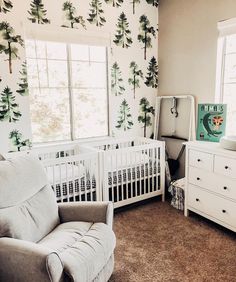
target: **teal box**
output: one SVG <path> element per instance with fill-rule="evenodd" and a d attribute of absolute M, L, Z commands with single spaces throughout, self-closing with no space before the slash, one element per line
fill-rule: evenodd
<path fill-rule="evenodd" d="M 227 105 L 225 104 L 198 104 L 198 113 L 197 134 L 196 139 L 202 141 L 219 142 L 220 138 L 225 135 L 226 121 L 227 109 Z"/>

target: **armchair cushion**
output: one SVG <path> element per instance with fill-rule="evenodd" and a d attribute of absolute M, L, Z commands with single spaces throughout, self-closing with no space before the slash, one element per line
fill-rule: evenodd
<path fill-rule="evenodd" d="M 39 241 L 59 224 L 58 208 L 54 194 L 51 188 L 47 183 L 47 178 L 43 168 L 40 163 L 36 158 L 29 156 L 23 156 L 16 158 L 7 160 L 0 162 L 0 215 L 0 237 L 7 237 L 35 242 Z"/>
<path fill-rule="evenodd" d="M 103 223 L 83 222 L 68 222 L 59 225 L 48 235 L 37 243 L 45 248 L 49 248 L 58 254 L 64 266 L 64 271 L 71 277 L 73 281 L 93 281 L 107 263 L 112 255 L 115 247 L 115 236 L 111 228 L 107 225 Z"/>

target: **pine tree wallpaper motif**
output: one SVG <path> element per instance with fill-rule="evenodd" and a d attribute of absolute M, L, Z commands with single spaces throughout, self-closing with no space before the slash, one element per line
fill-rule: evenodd
<path fill-rule="evenodd" d="M 9 140 L 10 138 L 12 145 L 17 149 L 13 151 L 21 151 L 22 146 L 23 147 L 27 147 L 28 150 L 31 146 L 31 143 L 29 139 L 27 139 L 23 140 L 23 136 L 22 133 L 19 132 L 19 130 L 15 130 L 11 131 L 9 135 Z"/>
<path fill-rule="evenodd" d="M 112 65 L 111 72 L 111 90 L 112 94 L 116 96 L 124 94 L 125 89 L 123 81 L 122 74 L 119 67 L 117 62 L 116 62 Z"/>
<path fill-rule="evenodd" d="M 142 98 L 140 101 L 140 115 L 138 117 L 138 121 L 143 124 L 144 132 L 144 137 L 146 137 L 147 133 L 147 127 L 150 127 L 152 124 L 151 119 L 155 112 L 154 107 L 151 106 L 149 102 L 146 98 Z"/>
<path fill-rule="evenodd" d="M 153 6 L 158 7 L 159 3 L 159 0 L 146 0 L 148 4 L 151 4 Z"/>
<path fill-rule="evenodd" d="M 156 57 L 152 57 L 149 63 L 148 69 L 148 73 L 147 74 L 145 83 L 148 87 L 157 88 L 158 86 L 158 67 L 157 62 L 155 58 Z"/>
<path fill-rule="evenodd" d="M 116 128 L 121 129 L 123 129 L 125 131 L 131 129 L 133 125 L 132 116 L 130 112 L 130 108 L 126 100 L 124 99 L 121 104 L 118 118 Z"/>
<path fill-rule="evenodd" d="M 153 26 L 150 25 L 150 21 L 148 19 L 146 15 L 142 15 L 139 20 L 140 26 L 140 32 L 138 36 L 138 38 L 139 42 L 143 43 L 144 47 L 143 46 L 144 52 L 144 58 L 146 61 L 147 53 L 147 48 L 152 48 L 152 41 L 151 34 L 155 39 L 156 35 L 156 32 Z"/>
<path fill-rule="evenodd" d="M 30 5 L 30 10 L 28 12 L 30 16 L 28 19 L 33 23 L 44 24 L 49 24 L 50 22 L 50 20 L 46 17 L 47 13 L 47 11 L 44 7 L 44 3 L 43 5 L 42 0 L 33 0 Z"/>
<path fill-rule="evenodd" d="M 27 66 L 25 61 L 22 65 L 22 70 L 20 72 L 21 77 L 20 79 L 20 83 L 18 83 L 19 88 L 15 91 L 18 93 L 22 96 L 28 96 L 29 92 L 28 85 L 27 70 Z"/>
<path fill-rule="evenodd" d="M 70 1 L 67 1 L 63 3 L 63 7 L 62 9 L 65 13 L 65 17 L 68 22 L 69 22 L 68 25 L 63 25 L 61 26 L 65 27 L 78 28 L 74 25 L 76 24 L 78 24 L 81 25 L 85 30 L 86 28 L 85 21 L 83 17 L 81 16 L 76 16 L 76 9 Z"/>
<path fill-rule="evenodd" d="M 122 5 L 124 0 L 106 0 L 104 1 L 108 4 L 112 4 L 113 7 L 117 7 L 118 8 L 122 6 L 120 5 Z"/>
<path fill-rule="evenodd" d="M 2 12 L 6 14 L 6 13 L 11 12 L 9 11 L 13 8 L 13 4 L 11 0 L 1 0 L 0 3 L 0 13 Z"/>
<path fill-rule="evenodd" d="M 103 16 L 104 12 L 102 8 L 102 2 L 99 0 L 92 0 L 92 2 L 90 4 L 91 10 L 90 8 L 89 18 L 87 20 L 92 24 L 94 24 L 99 27 L 102 27 L 106 21 L 105 17 Z"/>
<path fill-rule="evenodd" d="M 98 38 L 104 34 L 110 34 L 111 41 L 107 51 L 108 57 L 108 73 L 110 89 L 109 94 L 110 131 L 115 137 L 132 136 L 145 136 L 149 137 L 152 131 L 153 116 L 155 99 L 158 85 L 158 62 L 157 58 L 158 50 L 158 29 L 158 0 L 152 0 L 73 0 L 0 0 L 0 96 L 0 131 L 1 137 L 0 148 L 1 152 L 24 150 L 31 146 L 32 133 L 29 112 L 31 92 L 30 84 L 33 78 L 27 79 L 27 70 L 24 46 L 24 30 L 21 23 L 26 22 L 34 29 L 36 24 L 42 25 L 41 29 L 50 30 L 63 28 L 61 34 L 69 32 L 67 28 L 77 29 L 81 32 L 96 34 Z M 83 103 L 89 100 L 85 94 Z M 51 133 L 49 126 L 47 134 Z M 8 90 L 4 89 L 7 84 Z"/>
<path fill-rule="evenodd" d="M 18 54 L 18 48 L 15 46 L 19 45 L 23 47 L 24 45 L 23 40 L 20 35 L 15 35 L 14 29 L 11 26 L 8 22 L 1 22 L 0 25 L 0 54 L 4 53 L 7 57 L 7 60 L 9 64 L 9 72 L 12 73 L 12 60 L 16 59 L 20 59 L 19 55 Z"/>
<path fill-rule="evenodd" d="M 141 0 L 132 0 L 131 3 L 133 7 L 133 14 L 135 14 L 135 10 L 136 4 L 140 4 Z"/>
<path fill-rule="evenodd" d="M 0 121 L 5 121 L 14 122 L 18 121 L 21 116 L 21 114 L 19 110 L 19 106 L 15 101 L 16 98 L 15 97 L 11 91 L 9 87 L 6 87 L 1 94 L 0 103 Z"/>
<path fill-rule="evenodd" d="M 137 87 L 138 88 L 140 88 L 140 79 L 143 79 L 143 73 L 141 69 L 139 69 L 137 64 L 133 61 L 131 62 L 129 67 L 131 72 L 131 76 L 128 80 L 128 83 L 133 86 L 132 91 L 133 89 L 134 98 L 135 100 L 135 95 Z"/>
<path fill-rule="evenodd" d="M 120 46 L 123 48 L 129 48 L 133 42 L 132 38 L 131 37 L 131 31 L 129 28 L 129 24 L 126 16 L 123 11 L 118 19 L 117 27 L 117 31 L 115 35 L 115 40 L 112 41 L 118 46 Z"/>

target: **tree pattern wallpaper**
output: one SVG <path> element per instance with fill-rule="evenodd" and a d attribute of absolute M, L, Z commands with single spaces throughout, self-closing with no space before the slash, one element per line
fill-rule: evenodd
<path fill-rule="evenodd" d="M 153 123 L 155 99 L 158 89 L 158 0 L 90 0 L 86 1 L 78 0 L 27 0 L 23 1 L 15 0 L 0 0 L 0 130 L 1 134 L 0 149 L 1 153 L 24 150 L 30 148 L 32 138 L 30 116 L 30 94 L 27 75 L 27 65 L 25 53 L 24 34 L 24 28 L 22 23 L 26 22 L 36 29 L 38 25 L 51 25 L 62 30 L 62 35 L 70 28 L 86 32 L 95 32 L 99 37 L 99 32 L 109 34 L 111 44 L 108 49 L 109 104 L 110 134 L 117 137 L 132 136 L 143 136 L 150 137 L 153 132 Z"/>

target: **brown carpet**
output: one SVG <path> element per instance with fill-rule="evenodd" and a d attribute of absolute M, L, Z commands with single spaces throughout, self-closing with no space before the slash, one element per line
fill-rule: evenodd
<path fill-rule="evenodd" d="M 184 217 L 182 212 L 177 211 L 166 202 L 164 203 L 155 201 L 118 212 L 115 216 L 115 223 L 114 228 L 117 238 L 117 245 L 115 253 L 115 270 L 109 282 L 123 282 L 134 281 L 139 282 L 154 281 L 184 281 L 199 282 L 203 281 L 222 282 L 236 282 L 236 234 L 197 215 L 193 214 L 188 218 Z"/>

